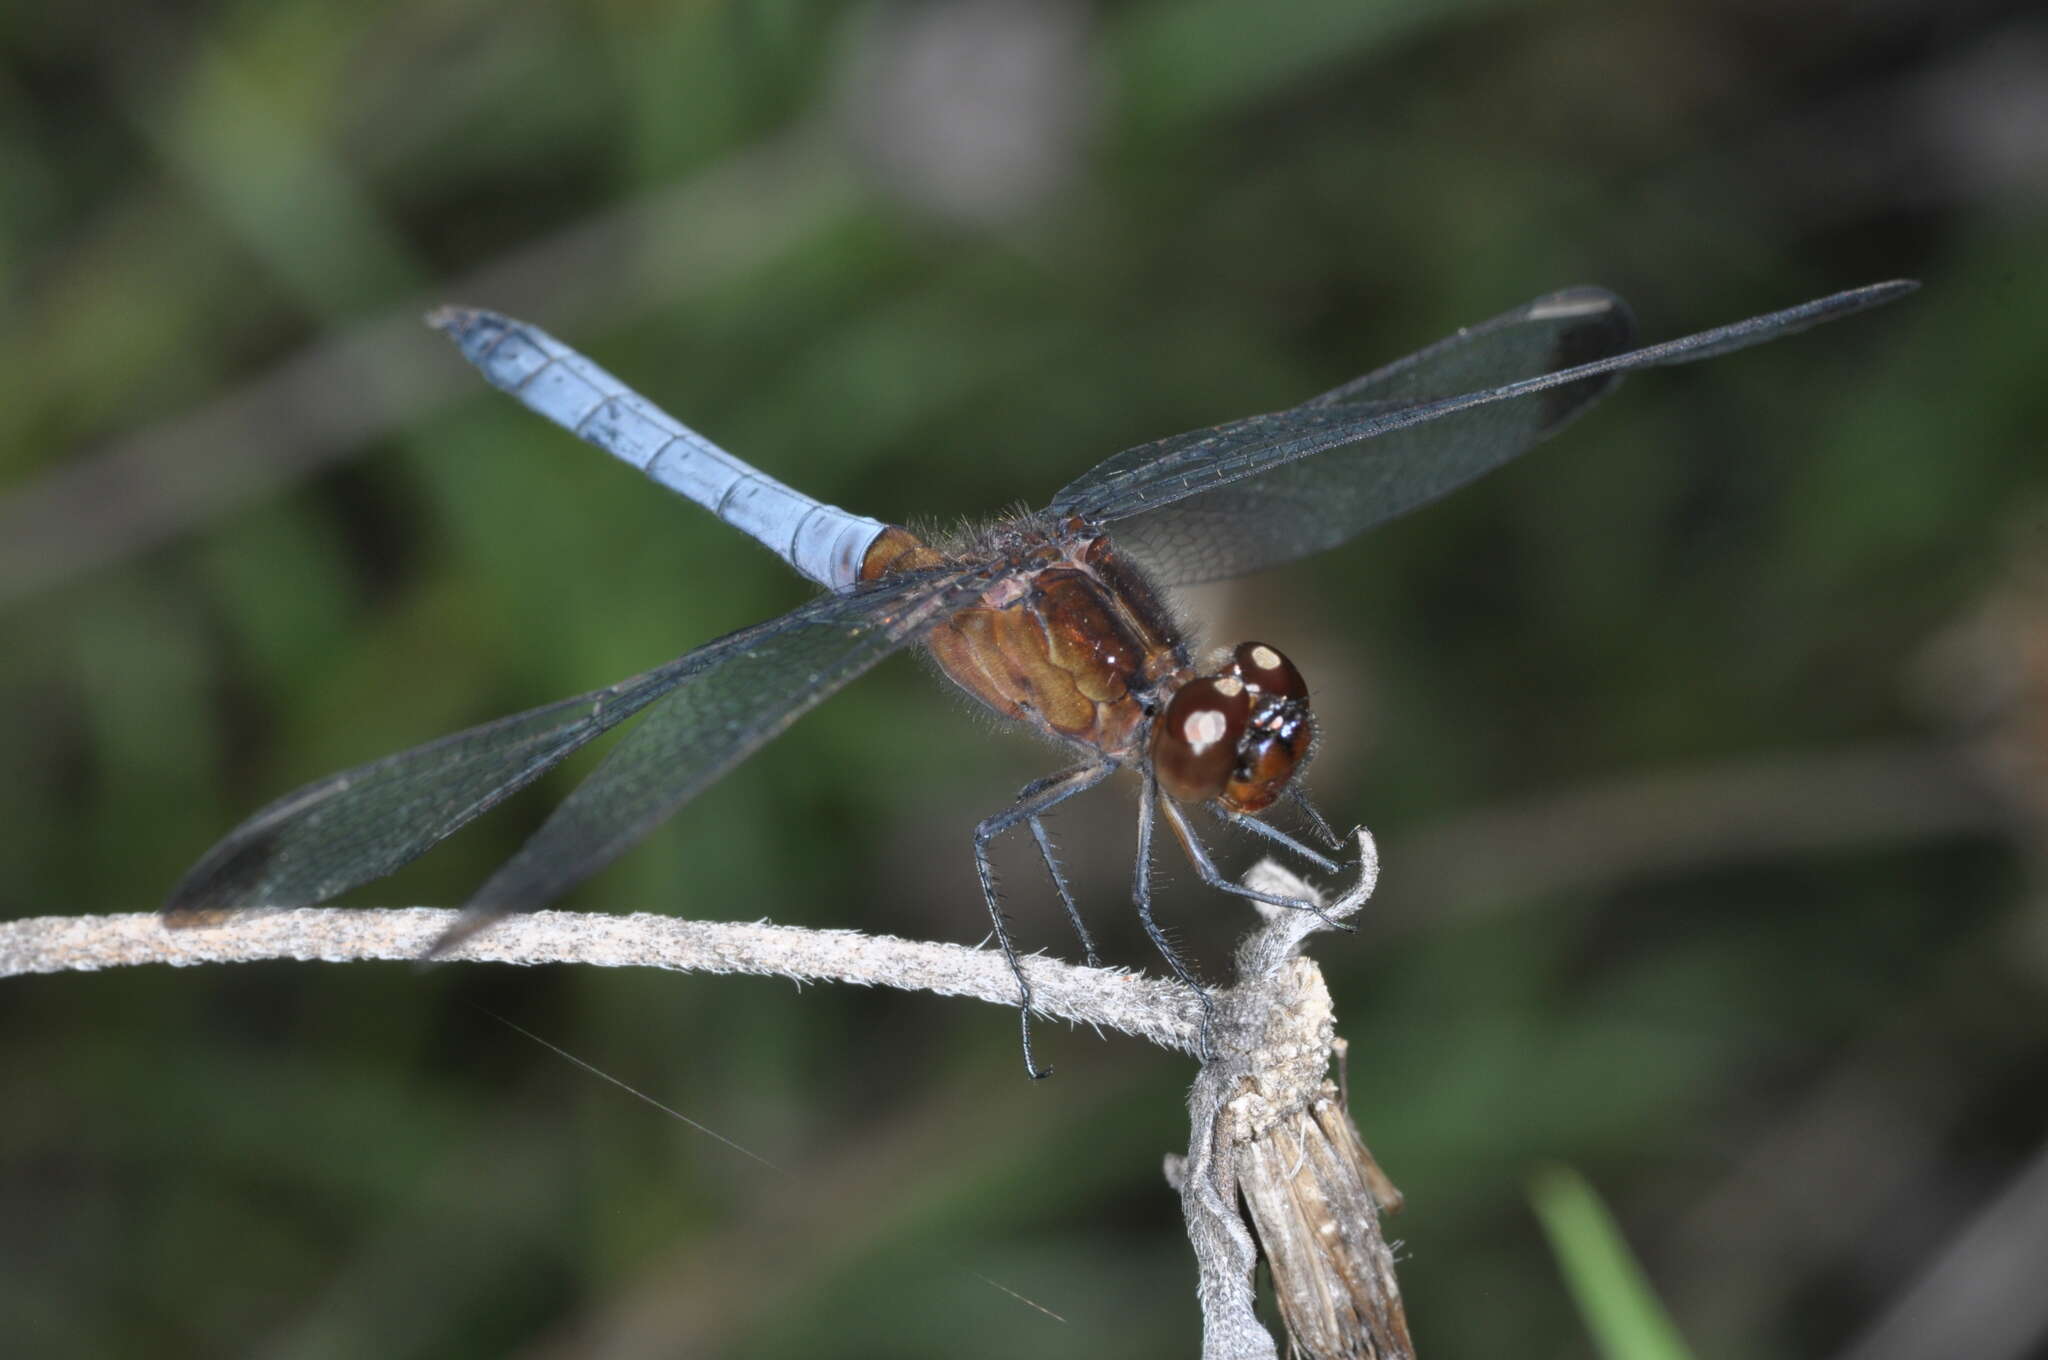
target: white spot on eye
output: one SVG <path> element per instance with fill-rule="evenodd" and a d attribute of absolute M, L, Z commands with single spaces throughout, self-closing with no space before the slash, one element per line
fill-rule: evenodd
<path fill-rule="evenodd" d="M 1202 709 L 1189 714 L 1183 721 L 1182 735 L 1194 754 L 1199 755 L 1226 736 L 1228 727 L 1227 719 L 1222 712 L 1212 709 Z"/>
<path fill-rule="evenodd" d="M 1282 665 L 1282 659 L 1278 653 L 1269 647 L 1262 644 L 1254 647 L 1251 653 L 1251 658 L 1255 666 L 1263 670 L 1276 669 Z"/>
<path fill-rule="evenodd" d="M 1235 698 L 1244 691 L 1245 685 L 1239 677 L 1232 675 L 1218 676 L 1213 683 L 1217 692 L 1226 698 Z"/>

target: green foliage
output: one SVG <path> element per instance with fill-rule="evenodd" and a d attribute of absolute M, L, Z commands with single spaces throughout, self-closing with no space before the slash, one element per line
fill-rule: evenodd
<path fill-rule="evenodd" d="M 242 6 L 20 5 L 0 16 L 0 899 L 8 915 L 149 909 L 216 835 L 267 799 L 334 769 L 632 673 L 804 599 L 805 587 L 754 547 L 491 393 L 413 318 L 449 300 L 527 314 L 767 471 L 868 514 L 944 524 L 1046 497 L 1117 447 L 1295 401 L 1538 294 L 1585 281 L 1615 287 L 1660 338 L 1895 274 L 1928 283 L 1899 307 L 1709 365 L 1638 377 L 1550 448 L 1354 546 L 1190 601 L 1213 641 L 1270 640 L 1308 674 L 1324 737 L 1309 783 L 1334 822 L 1371 824 L 1386 852 L 1374 930 L 1323 942 L 1364 1135 L 1405 1193 L 1403 1283 L 1424 1355 L 1581 1355 L 1585 1336 L 1521 1205 L 1532 1165 L 1581 1166 L 1626 1217 L 1699 1351 L 1767 1359 L 1840 1351 L 1921 1256 L 1857 1257 L 1863 1234 L 1902 1195 L 1925 1224 L 1959 1221 L 2040 1131 L 2038 905 L 2011 828 L 2035 825 L 1935 761 L 1983 673 L 1929 667 L 1927 647 L 2038 547 L 2047 254 L 2037 170 L 1993 153 L 2020 122 L 1977 66 L 2009 39 L 1990 9 L 1416 3 L 973 5 L 274 0 Z M 464 1356 L 627 1343 L 693 1355 L 1178 1355 L 1194 1348 L 1188 1253 L 1158 1158 L 1178 1145 L 1186 1063 L 1091 1033 L 1044 1033 L 1055 1081 L 1023 1082 L 1009 1014 L 954 1002 L 748 980 L 315 966 L 35 979 L 0 987 L 0 1308 L 13 1354 Z M 968 829 L 1056 756 L 989 727 L 906 659 L 813 714 L 569 903 L 980 940 Z M 1128 904 L 1130 793 L 1113 784 L 1053 823 L 1109 958 L 1152 966 Z M 586 761 L 354 900 L 448 903 L 504 859 Z M 1247 922 L 1164 855 L 1167 917 L 1212 978 Z M 473 1000 L 513 1019 L 790 1169 L 768 1174 L 478 1015 Z M 1020 844 L 1000 860 L 1025 945 L 1070 951 L 1057 904 Z M 976 1275 L 1066 1316 L 1059 1326 Z"/>
<path fill-rule="evenodd" d="M 1565 1282 L 1570 1289 L 1586 1327 L 1607 1360 L 1690 1360 L 1691 1353 L 1664 1311 L 1606 1206 L 1584 1178 L 1568 1168 L 1553 1166 L 1540 1171 L 1531 1182 L 1530 1195 Z"/>

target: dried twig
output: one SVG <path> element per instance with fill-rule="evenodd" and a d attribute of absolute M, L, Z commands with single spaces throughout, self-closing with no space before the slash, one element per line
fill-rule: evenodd
<path fill-rule="evenodd" d="M 1323 923 L 1310 913 L 1263 908 L 1268 923 L 1239 947 L 1237 984 L 1218 999 L 1215 1057 L 1204 1065 L 1189 1096 L 1193 1135 L 1187 1159 L 1168 1161 L 1168 1175 L 1179 1187 L 1200 1272 L 1205 1360 L 1252 1360 L 1277 1354 L 1254 1311 L 1254 1268 L 1260 1253 L 1238 1207 L 1245 1203 L 1269 1268 L 1292 1354 L 1312 1360 L 1406 1360 L 1413 1355 L 1394 1273 L 1392 1253 L 1379 1232 L 1378 1213 L 1400 1207 L 1398 1197 L 1359 1139 L 1328 1072 L 1336 1041 L 1332 1003 L 1318 966 L 1300 953 L 1302 941 Z M 1378 871 L 1371 837 L 1360 832 L 1362 872 L 1352 890 L 1325 911 L 1335 921 L 1355 913 L 1371 895 Z M 1311 895 L 1308 887 L 1269 861 L 1254 868 L 1247 883 L 1289 898 Z"/>
<path fill-rule="evenodd" d="M 1215 997 L 1214 1055 L 1204 1064 L 1189 1099 L 1193 1126 L 1189 1155 L 1172 1162 L 1198 1261 L 1207 1357 L 1272 1357 L 1278 1353 L 1253 1309 L 1257 1247 L 1238 1202 L 1249 1204 L 1296 1354 L 1306 1356 L 1407 1357 L 1410 1353 L 1389 1251 L 1377 1228 L 1378 1209 L 1392 1207 L 1391 1190 L 1359 1140 L 1327 1075 L 1334 1040 L 1334 1013 L 1319 970 L 1299 949 L 1324 920 L 1306 911 L 1262 907 L 1268 919 L 1239 949 L 1237 984 Z M 540 912 L 506 919 L 447 952 L 445 961 L 652 967 L 889 986 L 1014 1005 L 1016 983 L 1000 952 L 842 931 L 683 920 L 665 916 Z M 420 959 L 460 914 L 438 909 L 361 910 L 312 908 L 239 916 L 226 925 L 170 929 L 154 914 L 30 918 L 0 924 L 0 976 L 149 964 L 188 965 L 279 959 L 331 962 Z M 1179 983 L 1034 957 L 1023 960 L 1038 1011 L 1049 1017 L 1118 1030 L 1184 1053 L 1197 1051 L 1202 1007 Z M 1378 875 L 1371 836 L 1360 832 L 1360 879 L 1325 915 L 1338 921 L 1364 905 Z M 1308 886 L 1267 862 L 1246 880 L 1270 894 L 1313 899 Z"/>
<path fill-rule="evenodd" d="M 965 946 L 759 923 L 702 922 L 648 914 L 616 915 L 545 911 L 507 918 L 441 955 L 447 961 L 529 965 L 563 963 L 763 975 L 886 986 L 1016 1004 L 1016 983 L 1000 953 Z M 305 909 L 239 916 L 228 925 L 168 929 L 156 914 L 29 918 L 0 924 L 0 976 L 156 963 L 177 966 L 283 959 L 326 962 L 418 961 L 462 913 L 448 909 Z M 1200 1009 L 1185 987 L 1117 969 L 1087 968 L 1036 956 L 1023 960 L 1039 1010 L 1050 1017 L 1116 1029 L 1186 1053 L 1194 1050 Z"/>

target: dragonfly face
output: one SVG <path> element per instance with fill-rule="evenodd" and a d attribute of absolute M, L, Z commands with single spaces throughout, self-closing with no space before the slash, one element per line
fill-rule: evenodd
<path fill-rule="evenodd" d="M 1582 414 L 1628 371 L 1718 356 L 1891 301 L 1916 286 L 1898 281 L 1867 286 L 1664 343 L 1636 348 L 1628 308 L 1609 292 L 1585 287 L 1547 295 L 1289 409 L 1125 449 L 1068 484 L 1044 511 L 999 524 L 950 549 L 813 500 L 733 457 L 543 331 L 492 313 L 448 308 L 431 318 L 498 387 L 759 540 L 829 592 L 785 615 L 720 639 L 619 684 L 452 735 L 314 783 L 257 812 L 208 853 L 174 889 L 165 911 L 173 925 L 215 920 L 239 910 L 308 906 L 394 870 L 627 718 L 641 719 L 603 764 L 474 895 L 459 938 L 504 913 L 540 907 L 604 865 L 816 704 L 900 647 L 925 644 L 949 677 L 985 705 L 1071 748 L 1078 763 L 1028 786 L 1011 806 L 975 827 L 974 852 L 998 945 L 1015 961 L 986 849 L 999 834 L 1029 826 L 1092 961 L 1095 950 L 1053 861 L 1042 815 L 1126 765 L 1141 772 L 1135 899 L 1146 929 L 1177 976 L 1198 987 L 1150 916 L 1149 845 L 1154 816 L 1165 820 L 1205 884 L 1257 900 L 1305 908 L 1231 883 L 1216 872 L 1180 805 L 1201 803 L 1332 871 L 1332 861 L 1251 816 L 1300 793 L 1295 780 L 1315 741 L 1306 682 L 1276 648 L 1244 643 L 1204 674 L 1158 589 L 1245 574 L 1330 548 L 1519 456 Z M 1028 1068 L 1030 988 L 1018 970 Z"/>
<path fill-rule="evenodd" d="M 1234 649 L 1228 667 L 1180 686 L 1152 732 L 1151 756 L 1162 791 L 1184 802 L 1216 801 L 1228 812 L 1249 815 L 1265 811 L 1286 791 L 1313 748 L 1314 732 L 1305 679 L 1286 657 L 1267 644 L 1247 642 Z"/>

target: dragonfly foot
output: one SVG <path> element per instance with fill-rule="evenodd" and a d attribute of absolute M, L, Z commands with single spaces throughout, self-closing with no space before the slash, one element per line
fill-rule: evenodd
<path fill-rule="evenodd" d="M 1028 1003 L 1020 1007 L 1020 1027 L 1022 1054 L 1027 1076 L 1030 1080 L 1039 1081 L 1050 1078 L 1053 1074 L 1053 1069 L 1049 1066 L 1041 1069 L 1035 1063 L 1032 1047 L 1029 1023 L 1030 1019 L 1030 1009 Z"/>

